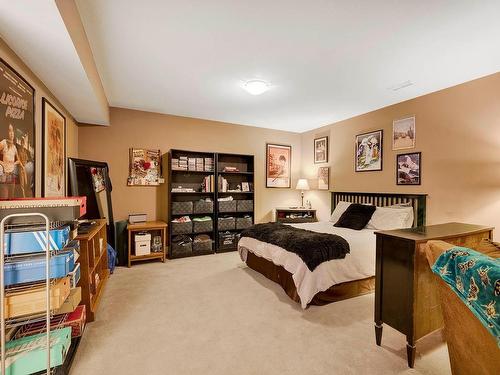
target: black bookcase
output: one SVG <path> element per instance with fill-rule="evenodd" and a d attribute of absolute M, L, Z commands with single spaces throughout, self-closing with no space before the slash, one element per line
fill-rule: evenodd
<path fill-rule="evenodd" d="M 192 151 L 173 149 L 168 153 L 168 191 L 169 259 L 191 256 L 211 254 L 215 252 L 235 251 L 239 234 L 243 228 L 254 223 L 254 156 L 250 155 L 219 153 Z M 212 230 L 200 231 L 200 227 L 196 228 L 193 220 L 190 228 L 188 223 L 184 229 L 182 225 L 171 222 L 182 216 L 188 216 L 192 219 L 198 217 L 210 217 L 212 221 Z M 195 248 L 201 245 L 184 241 L 188 237 L 194 240 L 197 235 L 209 236 L 212 241 L 211 246 L 203 243 L 203 249 Z M 194 208 L 208 204 L 201 202 L 208 197 L 213 203 L 212 212 L 204 211 L 198 214 Z M 202 191 L 202 185 L 205 178 L 210 176 L 213 181 L 211 191 Z M 180 158 L 188 158 L 188 170 L 178 170 Z M 234 203 L 219 203 L 218 198 L 226 198 L 232 196 Z M 213 170 L 206 170 L 205 160 L 213 160 Z M 189 159 L 198 159 L 198 168 L 194 165 L 189 166 Z M 234 218 L 234 226 L 228 229 L 228 218 Z M 171 191 L 181 187 L 190 191 Z M 223 230 L 219 225 L 219 217 L 225 226 Z M 223 178 L 228 182 L 222 185 Z M 225 185 L 229 191 L 223 191 Z M 219 212 L 219 208 L 223 208 L 223 212 Z M 233 238 L 232 244 L 228 239 Z M 203 159 L 203 171 L 201 165 Z"/>

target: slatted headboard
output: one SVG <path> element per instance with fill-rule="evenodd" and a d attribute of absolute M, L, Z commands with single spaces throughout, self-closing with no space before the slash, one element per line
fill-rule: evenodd
<path fill-rule="evenodd" d="M 372 204 L 380 207 L 384 206 L 388 206 L 400 203 L 410 203 L 414 210 L 414 220 L 413 227 L 426 225 L 426 202 L 427 194 L 409 194 L 387 193 L 371 193 L 349 192 L 332 192 L 331 206 L 332 206 L 331 210 L 333 211 L 339 201 L 345 201 L 355 203 L 359 203 Z"/>

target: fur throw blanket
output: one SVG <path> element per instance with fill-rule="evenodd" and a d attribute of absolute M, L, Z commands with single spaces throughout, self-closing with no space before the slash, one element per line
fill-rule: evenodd
<path fill-rule="evenodd" d="M 241 237 L 248 237 L 275 245 L 298 255 L 304 262 L 311 271 L 324 262 L 334 259 L 343 259 L 350 250 L 348 242 L 340 236 L 326 233 L 320 233 L 297 228 L 291 226 L 278 223 L 266 223 L 264 224 L 257 224 L 245 230 L 241 233 Z"/>

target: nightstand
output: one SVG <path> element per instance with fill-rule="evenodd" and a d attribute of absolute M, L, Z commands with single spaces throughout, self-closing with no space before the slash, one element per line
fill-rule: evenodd
<path fill-rule="evenodd" d="M 132 263 L 145 260 L 158 259 L 164 262 L 166 258 L 167 238 L 167 229 L 168 225 L 162 221 L 149 221 L 147 222 L 127 225 L 128 235 L 128 267 L 131 267 Z M 135 240 L 135 236 L 140 234 L 139 233 L 149 234 L 148 240 L 149 246 L 147 253 L 138 255 L 137 243 Z M 159 237 L 160 240 L 158 249 L 153 250 L 154 237 Z"/>
<path fill-rule="evenodd" d="M 376 342 L 380 347 L 382 336 L 382 323 L 387 324 L 405 335 L 407 339 L 407 352 L 408 366 L 413 368 L 415 357 L 416 341 L 428 334 L 443 327 L 443 320 L 438 293 L 434 283 L 434 277 L 425 255 L 425 246 L 428 240 L 442 240 L 455 245 L 473 248 L 477 246 L 482 239 L 491 239 L 493 227 L 459 223 L 447 223 L 438 225 L 424 226 L 407 229 L 382 231 L 376 232 L 376 274 L 375 297 L 375 326 Z"/>
<path fill-rule="evenodd" d="M 279 208 L 275 208 L 274 217 L 274 222 L 285 223 L 300 223 L 317 222 L 316 211 L 315 209 L 311 209 L 295 207 L 281 207 Z"/>

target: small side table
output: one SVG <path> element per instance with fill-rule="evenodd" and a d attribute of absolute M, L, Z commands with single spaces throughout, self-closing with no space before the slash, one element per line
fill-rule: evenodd
<path fill-rule="evenodd" d="M 275 209 L 275 214 L 274 221 L 281 223 L 300 223 L 317 222 L 316 211 L 315 209 L 302 208 L 298 207 L 290 208 L 292 207 L 280 207 Z"/>
<path fill-rule="evenodd" d="M 168 224 L 162 221 L 148 221 L 144 223 L 130 224 L 127 225 L 128 235 L 128 267 L 130 268 L 133 262 L 155 259 L 159 259 L 164 263 L 166 259 L 166 252 L 167 230 Z M 138 232 L 150 232 L 152 237 L 159 235 L 161 236 L 162 248 L 161 252 L 151 252 L 150 254 L 142 255 L 135 255 L 135 242 L 133 236 Z M 132 250 L 134 246 L 134 252 Z"/>

